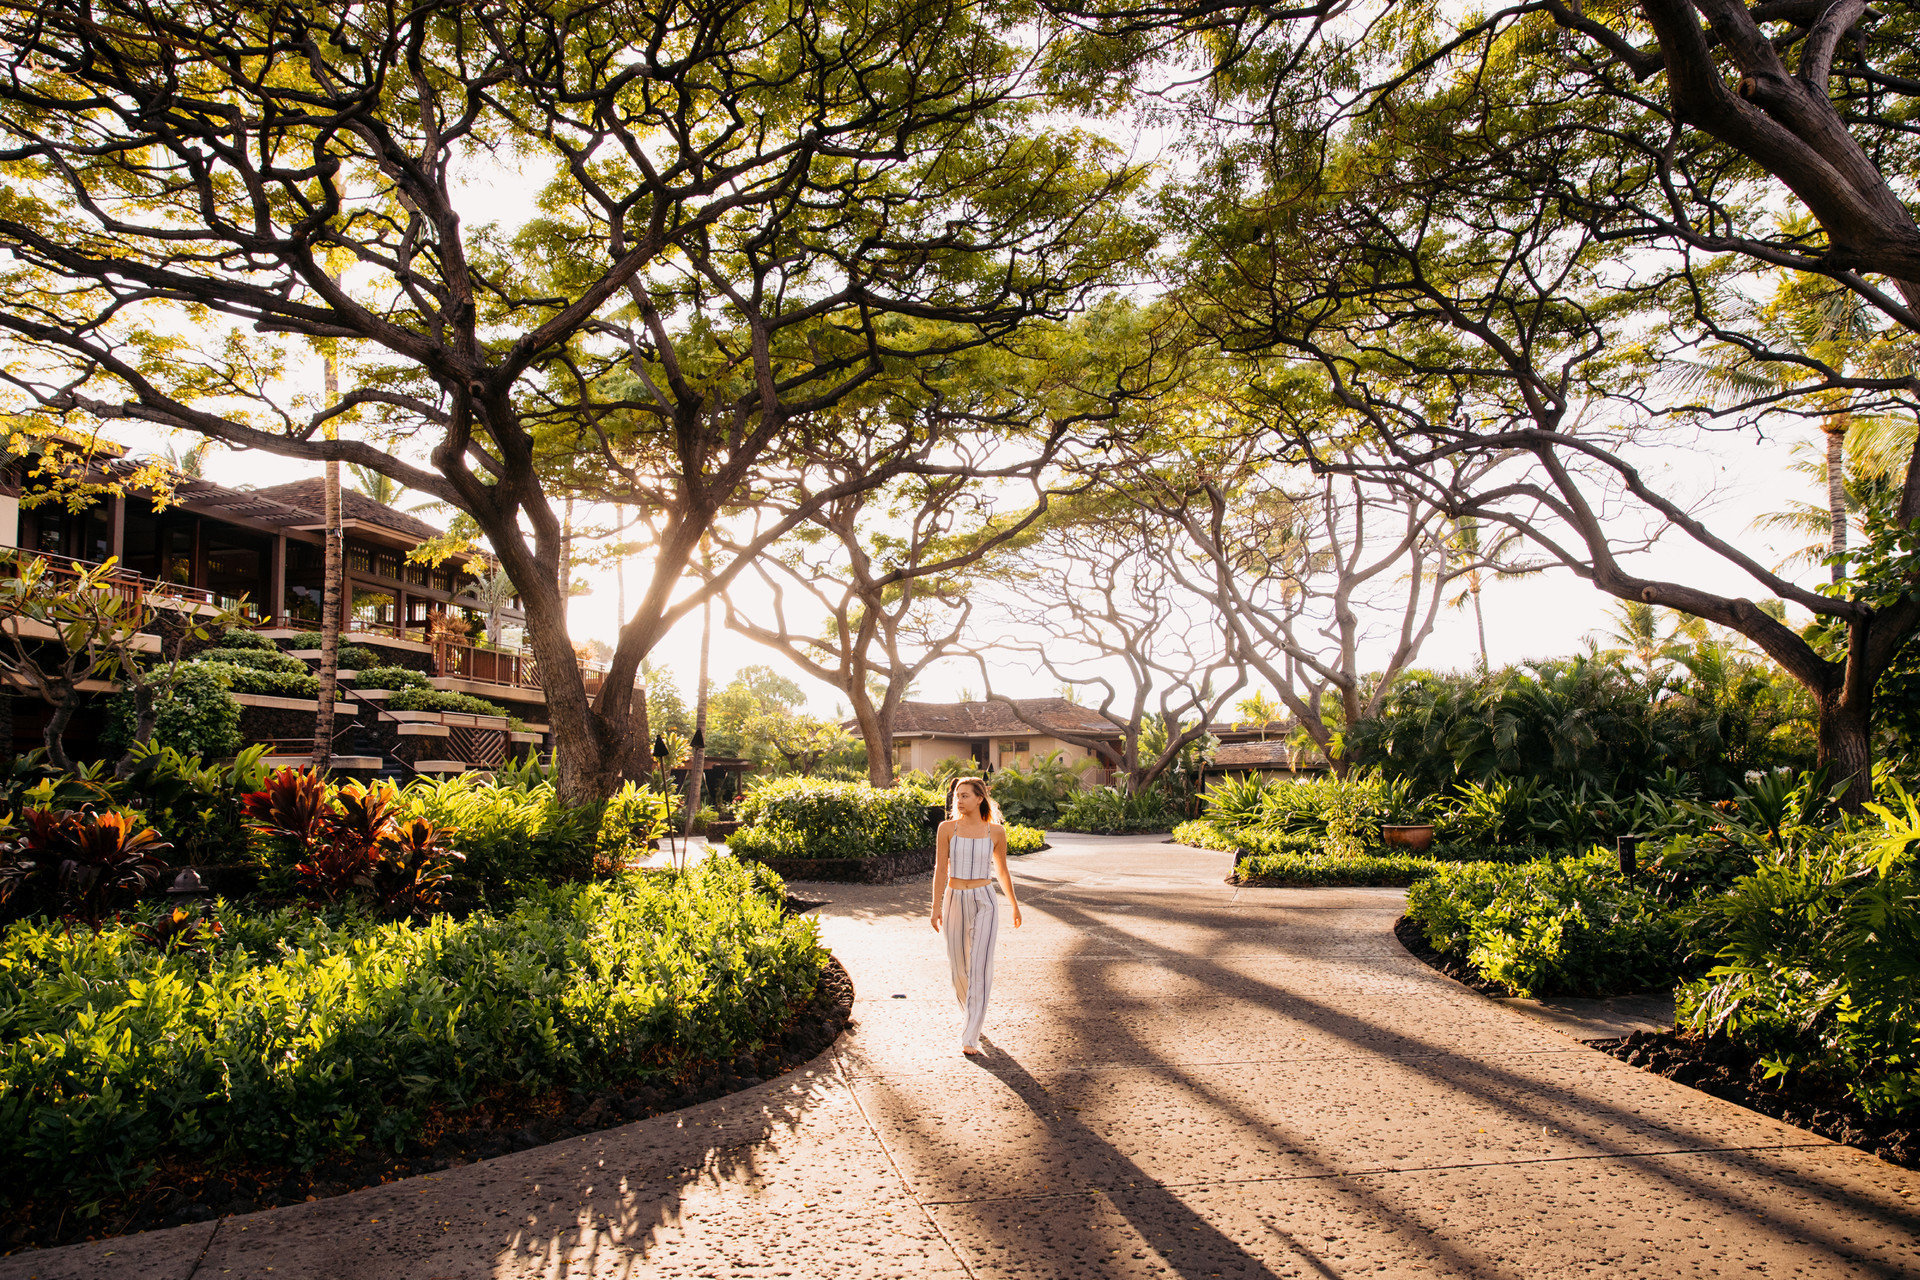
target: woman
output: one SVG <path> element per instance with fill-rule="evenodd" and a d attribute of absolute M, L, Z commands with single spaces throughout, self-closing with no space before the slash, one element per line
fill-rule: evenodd
<path fill-rule="evenodd" d="M 971 777 L 958 780 L 951 793 L 950 818 L 939 825 L 931 917 L 932 929 L 945 932 L 955 994 L 966 1014 L 960 1042 L 963 1054 L 977 1056 L 989 996 L 999 913 L 990 878 L 997 874 L 1008 900 L 1015 929 L 1022 925 L 1021 914 L 1008 869 L 1006 835 L 1002 817 L 983 778 Z"/>

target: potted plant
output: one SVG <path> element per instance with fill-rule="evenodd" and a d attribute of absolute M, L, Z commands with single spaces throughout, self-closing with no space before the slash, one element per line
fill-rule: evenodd
<path fill-rule="evenodd" d="M 1394 848 L 1402 848 L 1414 853 L 1423 853 L 1434 843 L 1436 826 L 1423 815 L 1419 803 L 1403 797 L 1390 806 L 1383 817 L 1380 832 L 1383 845 Z"/>

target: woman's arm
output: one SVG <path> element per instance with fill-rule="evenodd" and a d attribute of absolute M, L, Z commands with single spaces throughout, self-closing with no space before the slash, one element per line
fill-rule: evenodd
<path fill-rule="evenodd" d="M 937 932 L 941 929 L 944 898 L 948 873 L 952 820 L 941 822 L 937 830 L 936 847 L 936 864 L 933 882 L 933 891 L 930 918 L 931 927 Z"/>
<path fill-rule="evenodd" d="M 997 875 L 1011 907 L 1012 921 L 1015 928 L 1019 928 L 1022 922 L 1021 911 L 1015 894 L 1008 861 L 1006 832 L 1004 826 L 996 825 L 993 829 L 993 853 Z"/>

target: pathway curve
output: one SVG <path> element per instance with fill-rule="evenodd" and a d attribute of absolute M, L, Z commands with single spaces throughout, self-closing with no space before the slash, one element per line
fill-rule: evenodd
<path fill-rule="evenodd" d="M 1063 837 L 1055 850 L 1017 861 L 1027 927 L 1005 928 L 984 1063 L 961 1059 L 943 953 L 924 921 L 926 882 L 887 888 L 818 885 L 826 936 L 857 984 L 856 1028 L 808 1068 L 715 1103 L 550 1146 L 334 1199 L 208 1224 L 0 1261 L 0 1276 L 341 1280 L 591 1276 L 1234 1277 L 1640 1275 L 1644 1277 L 1920 1275 L 1920 1176 L 1634 1069 L 1428 971 L 1393 940 L 1398 890 L 1235 890 L 1225 857 L 1144 840 Z"/>

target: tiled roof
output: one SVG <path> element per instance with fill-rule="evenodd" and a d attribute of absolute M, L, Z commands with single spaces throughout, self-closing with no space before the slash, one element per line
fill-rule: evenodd
<path fill-rule="evenodd" d="M 1274 740 L 1260 741 L 1256 740 L 1223 744 L 1216 753 L 1210 767 L 1214 769 L 1273 767 L 1292 767 L 1319 768 L 1325 766 L 1315 751 L 1293 749 L 1286 741 Z"/>
<path fill-rule="evenodd" d="M 894 729 L 897 734 L 930 734 L 951 739 L 1014 736 L 1061 731 L 1082 736 L 1119 737 L 1119 729 L 1096 711 L 1056 697 L 1013 700 L 1019 713 L 1003 702 L 972 702 L 940 703 L 903 701 L 897 711 Z"/>
<path fill-rule="evenodd" d="M 441 535 L 442 531 L 416 517 L 377 502 L 363 494 L 343 486 L 341 493 L 343 519 L 372 524 L 423 542 Z M 325 477 L 310 477 L 304 479 L 249 491 L 250 496 L 304 508 L 313 513 L 314 522 L 323 521 L 325 508 Z"/>

